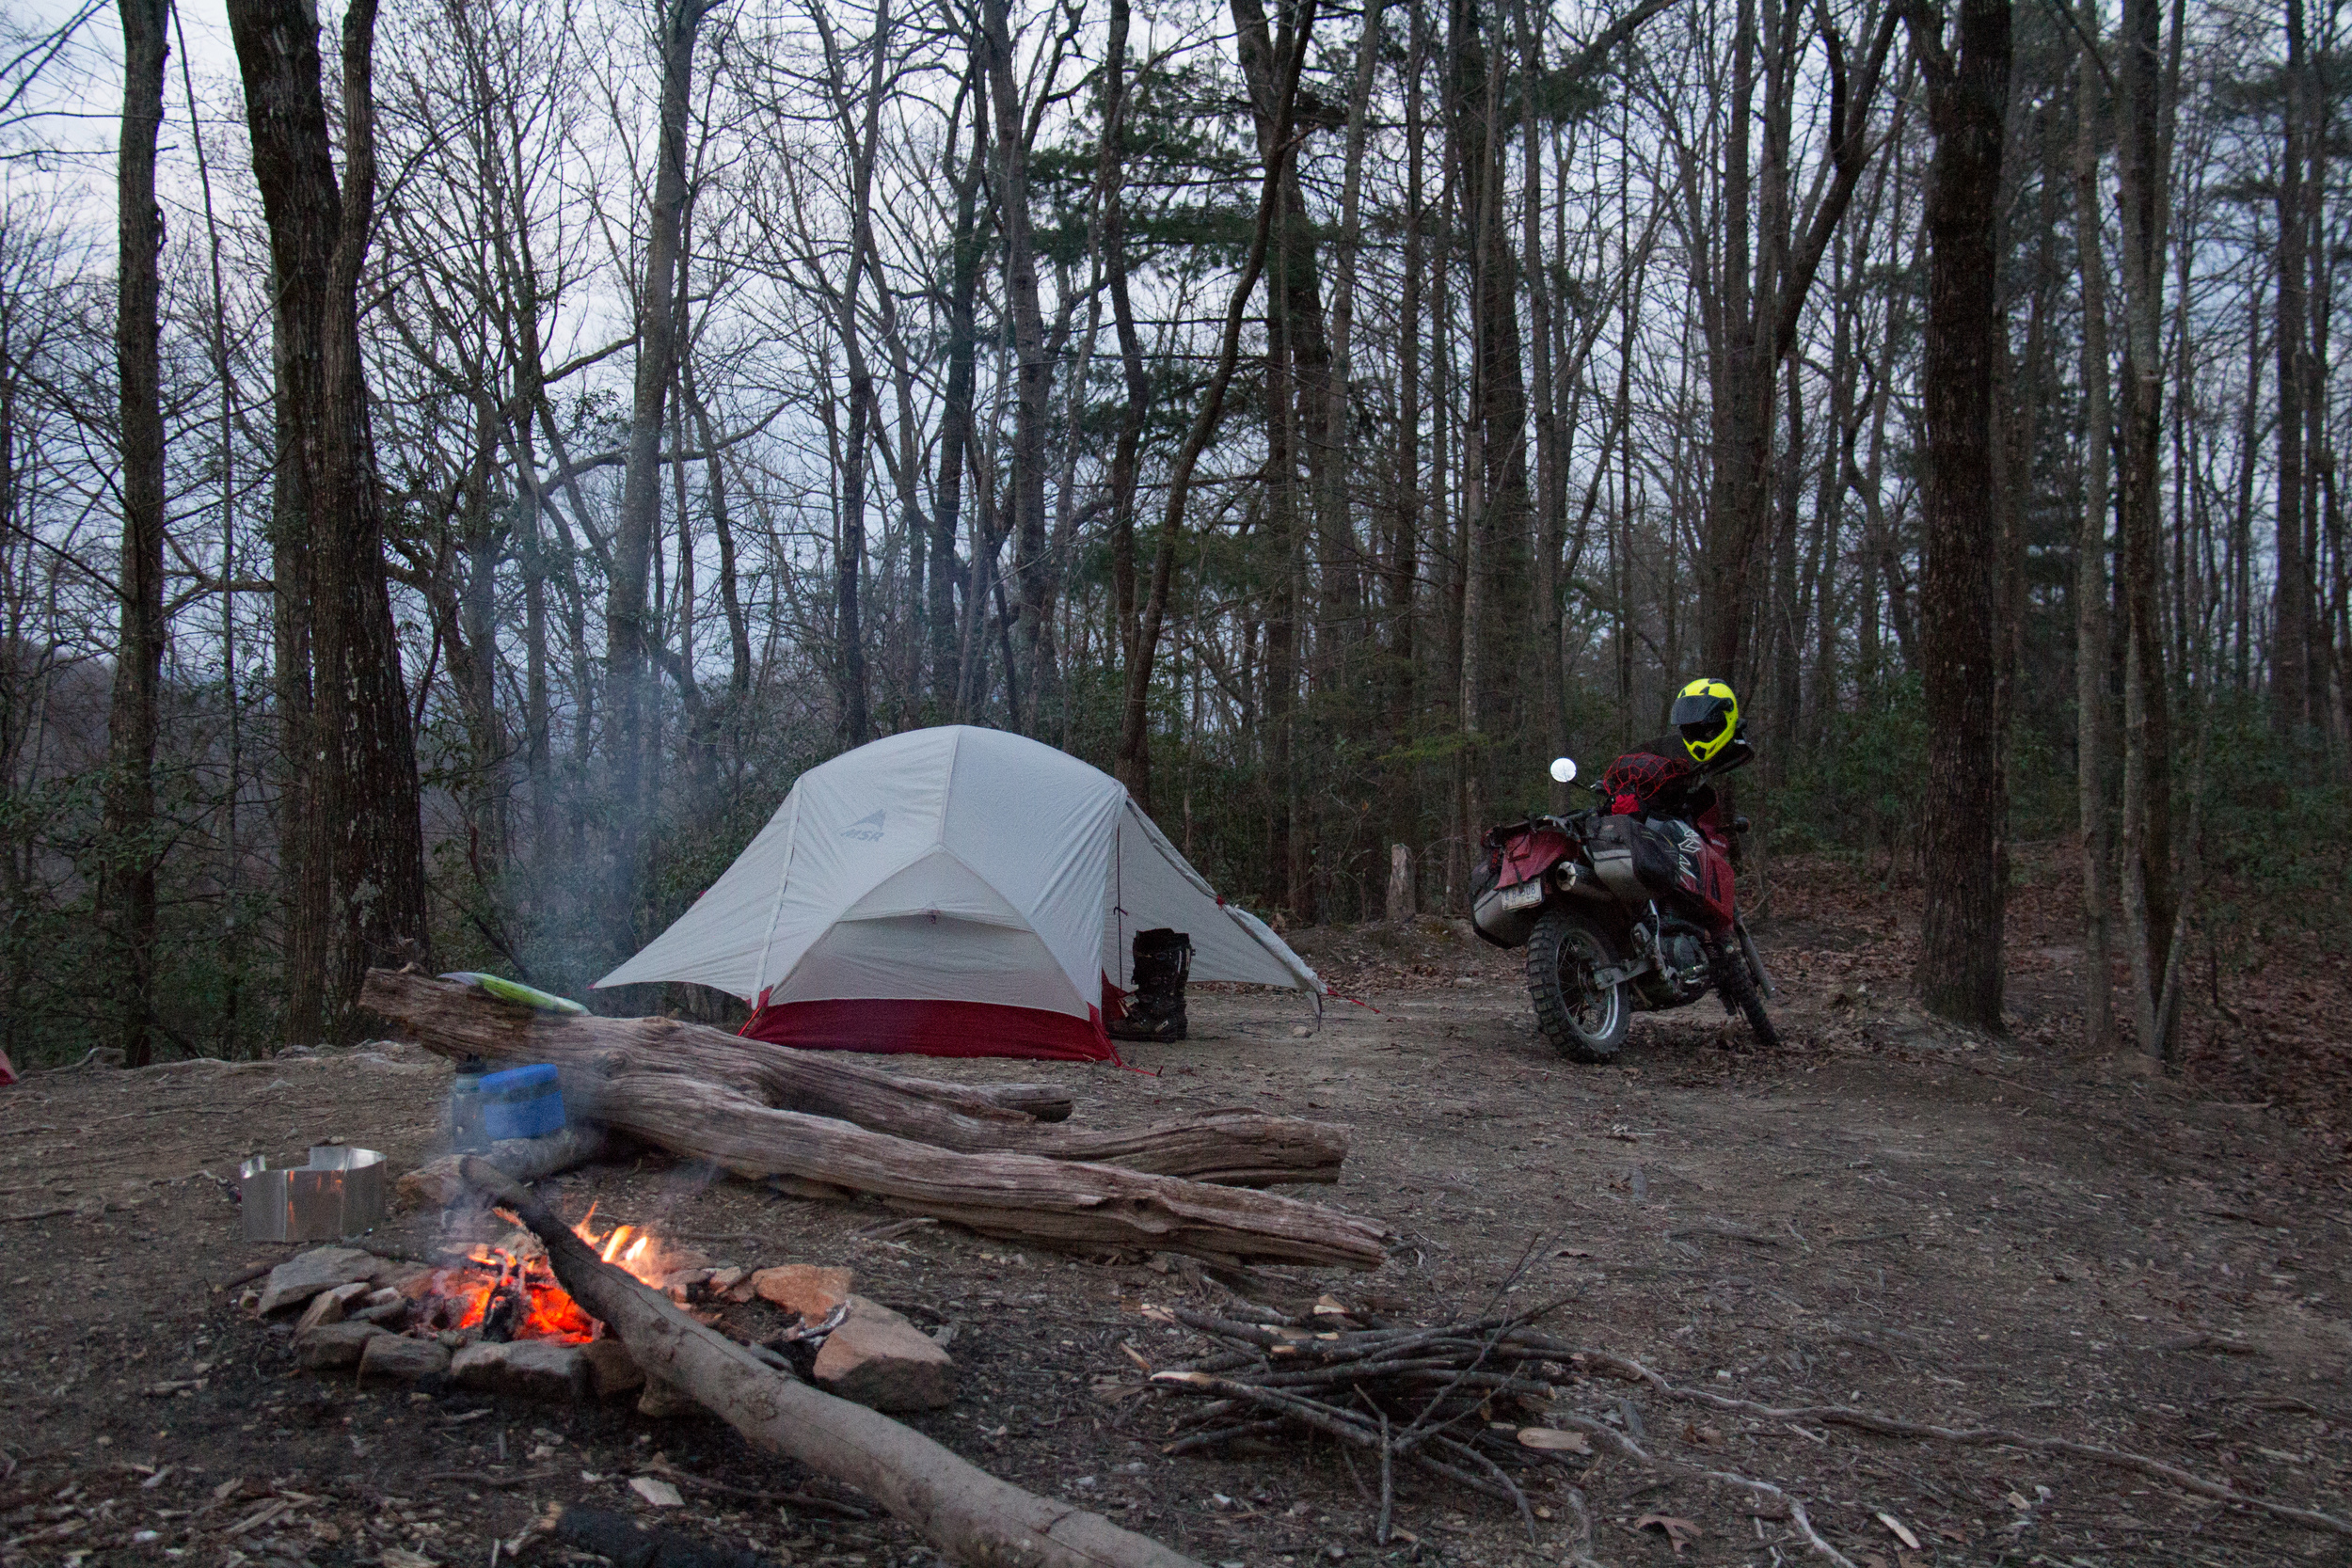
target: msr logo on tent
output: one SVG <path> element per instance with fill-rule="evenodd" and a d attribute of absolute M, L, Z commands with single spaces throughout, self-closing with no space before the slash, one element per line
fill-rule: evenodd
<path fill-rule="evenodd" d="M 885 823 L 885 811 L 879 810 L 842 830 L 840 836 L 870 843 L 878 841 L 882 836 Z"/>

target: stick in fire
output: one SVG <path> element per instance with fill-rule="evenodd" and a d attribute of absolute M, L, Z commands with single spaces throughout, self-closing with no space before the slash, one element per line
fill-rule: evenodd
<path fill-rule="evenodd" d="M 578 1303 L 625 1343 L 642 1369 L 725 1420 L 755 1446 L 861 1490 L 921 1533 L 952 1560 L 1039 1568 L 1200 1568 L 1194 1560 L 1089 1512 L 1037 1497 L 984 1472 L 933 1441 L 872 1410 L 821 1392 L 756 1360 L 748 1351 L 680 1312 L 666 1297 L 598 1258 L 595 1249 L 525 1190 L 485 1162 L 468 1157 L 461 1169 L 466 1180 L 540 1238 L 558 1280 Z"/>

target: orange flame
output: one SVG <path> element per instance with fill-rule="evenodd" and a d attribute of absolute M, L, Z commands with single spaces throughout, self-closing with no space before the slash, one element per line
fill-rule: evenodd
<path fill-rule="evenodd" d="M 460 1330 L 483 1328 L 501 1290 L 520 1297 L 523 1308 L 512 1330 L 512 1338 L 581 1344 L 595 1338 L 600 1326 L 558 1283 L 544 1253 L 480 1244 L 468 1250 L 465 1265 L 436 1270 L 418 1295 L 427 1307 L 430 1326 Z M 599 1239 L 589 1227 L 596 1212 L 594 1207 L 573 1228 L 578 1236 L 596 1250 L 599 1259 L 657 1288 L 668 1273 L 667 1250 L 656 1237 L 639 1227 L 624 1225 Z"/>
<path fill-rule="evenodd" d="M 600 1260 L 620 1268 L 642 1282 L 658 1287 L 668 1273 L 666 1251 L 653 1235 L 629 1225 L 620 1226 L 599 1241 L 587 1227 L 594 1209 L 574 1229 L 582 1239 L 596 1248 Z"/>

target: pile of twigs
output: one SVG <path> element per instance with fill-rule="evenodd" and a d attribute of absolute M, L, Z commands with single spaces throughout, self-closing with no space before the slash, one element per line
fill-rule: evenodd
<path fill-rule="evenodd" d="M 1184 1418 L 1165 1452 L 1178 1454 L 1243 1438 L 1320 1433 L 1377 1456 L 1380 1486 L 1377 1540 L 1386 1544 L 1393 1508 L 1395 1465 L 1403 1462 L 1517 1507 L 1533 1530 L 1534 1514 L 1512 1472 L 1586 1449 L 1582 1439 L 1510 1418 L 1539 1416 L 1569 1375 L 1570 1346 L 1534 1330 L 1544 1311 L 1425 1327 L 1404 1326 L 1330 1313 L 1306 1323 L 1260 1308 L 1255 1323 L 1177 1307 L 1164 1316 L 1203 1334 L 1222 1348 L 1204 1357 L 1152 1376 L 1155 1386 L 1207 1402 Z"/>
<path fill-rule="evenodd" d="M 1380 1490 L 1376 1540 L 1385 1546 L 1392 1534 L 1395 1466 L 1401 1462 L 1518 1507 L 1533 1537 L 1534 1514 L 1514 1472 L 1591 1452 L 1613 1456 L 1656 1473 L 1685 1476 L 1746 1494 L 1746 1512 L 1759 1518 L 1786 1519 L 1807 1549 L 1836 1568 L 1855 1566 L 1816 1528 L 1800 1497 L 1777 1482 L 1644 1449 L 1637 1422 L 1618 1426 L 1575 1406 L 1577 1384 L 1590 1404 L 1593 1377 L 1623 1379 L 1669 1401 L 1780 1426 L 1807 1421 L 1897 1440 L 2038 1451 L 2131 1472 L 2219 1502 L 2338 1536 L 2352 1537 L 2352 1520 L 2246 1492 L 2160 1459 L 2095 1443 L 2000 1428 L 1949 1427 L 1838 1404 L 1773 1405 L 1703 1387 L 1677 1386 L 1630 1356 L 1556 1339 L 1534 1326 L 1552 1309 L 1423 1327 L 1401 1326 L 1344 1310 L 1327 1298 L 1307 1321 L 1244 1305 L 1251 1322 L 1185 1308 L 1146 1307 L 1146 1316 L 1193 1328 L 1220 1347 L 1203 1358 L 1151 1375 L 1155 1387 L 1204 1401 L 1184 1419 L 1164 1451 L 1175 1455 L 1244 1438 L 1322 1433 L 1378 1456 Z M 1581 1489 L 1564 1476 L 1554 1494 L 1571 1512 L 1568 1562 L 1590 1568 L 1591 1522 Z"/>

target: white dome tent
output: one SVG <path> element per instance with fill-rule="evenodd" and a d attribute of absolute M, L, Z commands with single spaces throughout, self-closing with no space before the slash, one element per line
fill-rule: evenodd
<path fill-rule="evenodd" d="M 596 987 L 676 980 L 714 986 L 755 1006 L 746 1036 L 803 1047 L 946 1054 L 1114 1059 L 1103 1024 L 1130 981 L 1136 932 L 1168 927 L 1190 935 L 1193 978 L 1295 987 L 1320 1001 L 1324 987 L 1311 969 L 1260 920 L 1225 903 L 1110 776 L 1056 749 L 1015 735 L 966 725 L 901 733 L 847 752 L 802 775 L 770 822 L 692 908 Z"/>

